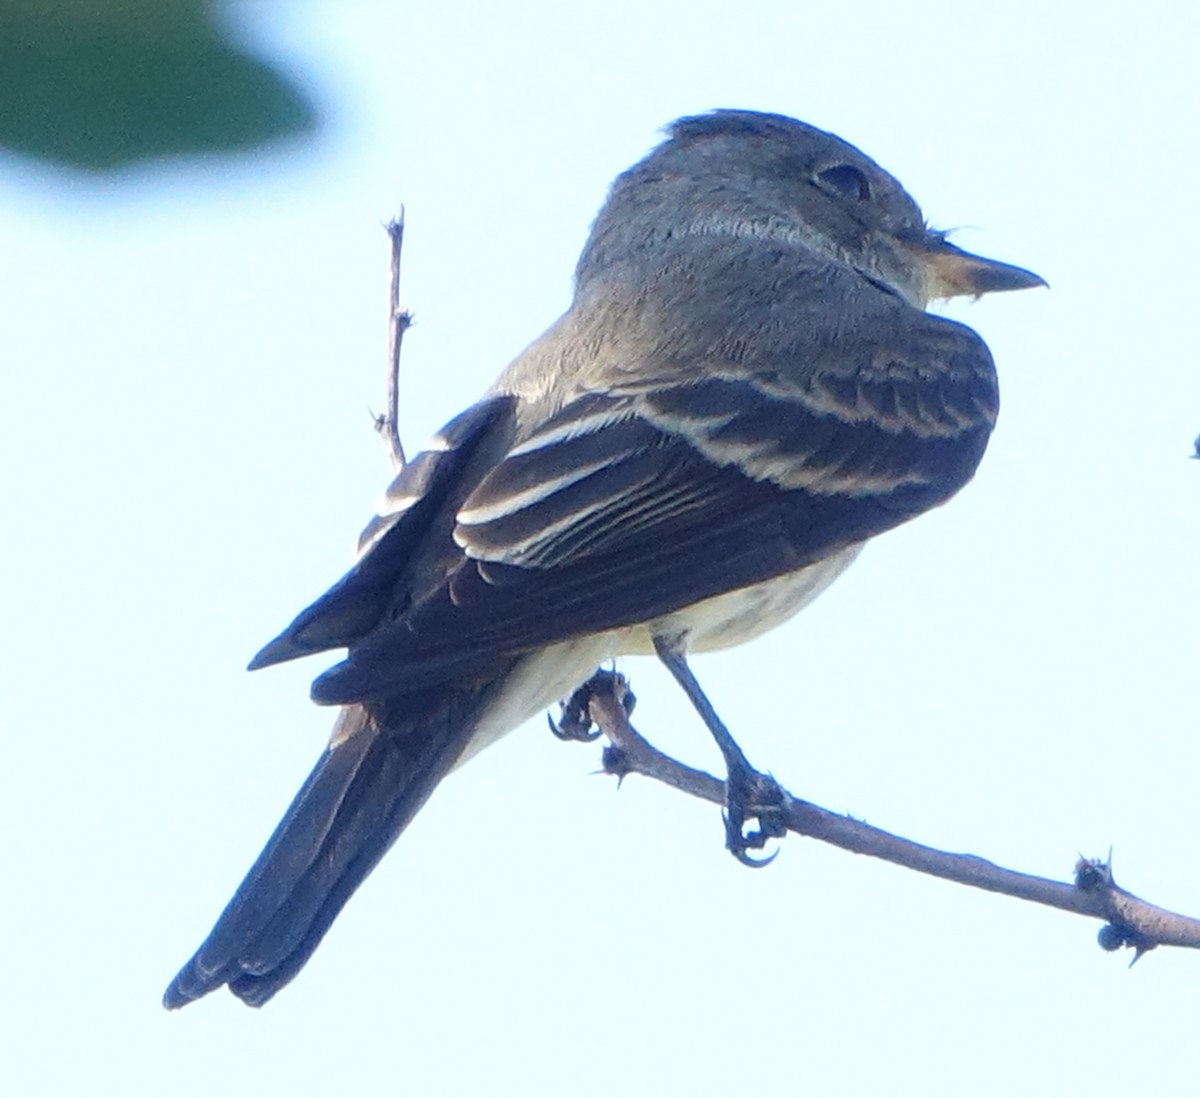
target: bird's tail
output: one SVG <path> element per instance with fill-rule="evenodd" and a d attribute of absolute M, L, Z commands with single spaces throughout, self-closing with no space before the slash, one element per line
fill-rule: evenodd
<path fill-rule="evenodd" d="M 486 691 L 473 693 L 459 692 L 448 706 L 444 694 L 437 705 L 404 705 L 404 718 L 397 718 L 384 707 L 355 705 L 344 708 L 329 744 L 271 838 L 203 944 L 164 993 L 163 1006 L 175 1010 L 225 984 L 248 1005 L 261 1006 L 293 978 L 308 960 L 340 910 L 459 758 L 478 719 Z"/>

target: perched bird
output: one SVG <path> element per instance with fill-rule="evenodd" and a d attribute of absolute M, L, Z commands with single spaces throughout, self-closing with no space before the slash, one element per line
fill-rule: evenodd
<path fill-rule="evenodd" d="M 686 653 L 744 642 L 790 617 L 846 569 L 867 540 L 947 500 L 973 476 L 995 421 L 999 396 L 992 357 L 973 330 L 923 311 L 931 299 L 1045 285 L 1034 273 L 963 252 L 927 226 L 918 207 L 897 181 L 845 140 L 785 116 L 722 109 L 673 123 L 664 142 L 615 181 L 581 255 L 570 309 L 506 369 L 481 401 L 453 420 L 400 472 L 363 537 L 356 566 L 253 658 L 251 669 L 331 649 L 347 649 L 345 658 L 314 681 L 313 699 L 342 707 L 328 747 L 210 935 L 169 986 L 163 1003 L 175 1009 L 225 984 L 250 1005 L 261 1005 L 298 973 L 351 895 L 448 772 L 491 742 L 578 688 L 600 664 L 621 653 L 657 652 L 688 692 L 717 737 L 729 768 L 726 844 L 742 859 L 763 837 L 743 828 L 758 813 L 745 797 L 752 770 L 705 700 L 686 663 Z"/>

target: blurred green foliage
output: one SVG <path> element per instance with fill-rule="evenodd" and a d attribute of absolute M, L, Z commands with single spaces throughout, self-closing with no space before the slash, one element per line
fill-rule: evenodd
<path fill-rule="evenodd" d="M 278 138 L 315 129 L 316 113 L 312 103 L 290 81 L 233 43 L 212 2 L 193 0 L 0 0 L 0 146 L 31 157 L 97 171 L 170 155 L 251 149 Z"/>

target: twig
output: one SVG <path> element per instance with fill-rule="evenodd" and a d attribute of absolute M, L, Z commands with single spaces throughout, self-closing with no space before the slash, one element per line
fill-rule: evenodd
<path fill-rule="evenodd" d="M 376 418 L 375 427 L 384 437 L 395 471 L 399 472 L 407 462 L 399 435 L 398 418 L 399 396 L 399 363 L 404 333 L 412 326 L 413 318 L 409 311 L 401 308 L 399 304 L 401 257 L 404 229 L 404 210 L 402 205 L 398 217 L 385 224 L 391 246 L 391 269 L 389 303 L 387 401 L 385 414 Z"/>
<path fill-rule="evenodd" d="M 858 853 L 869 855 L 944 879 L 1106 921 L 1098 940 L 1107 951 L 1126 946 L 1136 949 L 1134 960 L 1159 944 L 1200 949 L 1200 921 L 1148 903 L 1115 885 L 1109 862 L 1080 858 L 1075 867 L 1075 883 L 1058 882 L 1006 869 L 977 856 L 951 853 L 930 848 L 785 794 L 783 809 L 787 830 Z M 719 804 L 725 804 L 725 783 L 704 772 L 687 766 L 657 750 L 631 726 L 623 701 L 628 689 L 624 676 L 602 671 L 589 684 L 588 715 L 612 745 L 604 751 L 604 771 L 623 777 L 631 772 L 645 775 L 686 793 Z"/>

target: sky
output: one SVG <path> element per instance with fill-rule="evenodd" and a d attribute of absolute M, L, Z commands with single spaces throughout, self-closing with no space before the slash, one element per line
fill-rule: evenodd
<path fill-rule="evenodd" d="M 321 658 L 246 675 L 247 658 L 341 574 L 390 472 L 369 415 L 383 406 L 388 216 L 406 205 L 403 297 L 418 319 L 404 344 L 402 430 L 410 448 L 467 405 L 567 306 L 574 261 L 610 180 L 649 149 L 672 118 L 725 105 L 784 112 L 840 134 L 883 164 L 961 246 L 1038 271 L 1051 288 L 945 307 L 989 342 L 1002 379 L 1002 418 L 976 480 L 945 507 L 877 540 L 827 593 L 787 625 L 741 649 L 695 659 L 694 670 L 751 759 L 797 795 L 923 842 L 1066 880 L 1078 855 L 1113 856 L 1117 882 L 1154 902 L 1196 915 L 1198 578 L 1200 381 L 1190 330 L 1200 250 L 1194 196 L 1200 10 L 1192 3 L 762 3 L 387 4 L 353 0 L 234 8 L 248 41 L 312 90 L 327 118 L 317 138 L 251 157 L 171 162 L 93 178 L 1 157 L 0 462 L 6 521 L 0 587 L 7 762 L 0 770 L 0 851 L 8 893 L 0 909 L 0 1091 L 24 1095 L 722 1095 L 770 1091 L 836 1096 L 1185 1093 L 1194 1089 L 1198 955 L 1158 949 L 1134 965 L 1095 946 L 1099 923 L 948 884 L 791 836 L 770 869 L 746 871 L 724 852 L 718 810 L 634 776 L 617 789 L 592 746 L 557 743 L 537 720 L 450 777 L 347 908 L 303 974 L 259 1013 L 222 992 L 173 1015 L 160 1009 L 161 990 L 203 938 L 321 750 L 332 718 L 306 698 Z M 693 764 L 717 768 L 717 753 L 676 688 L 651 660 L 627 660 L 643 733 Z"/>

